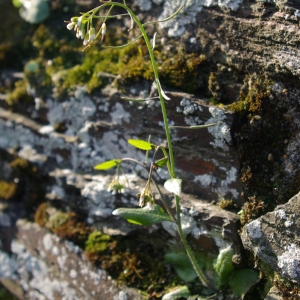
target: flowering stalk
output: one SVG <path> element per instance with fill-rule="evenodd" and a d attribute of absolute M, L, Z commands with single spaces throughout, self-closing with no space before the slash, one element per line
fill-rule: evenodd
<path fill-rule="evenodd" d="M 84 40 L 84 45 L 88 46 L 97 38 L 101 35 L 101 42 L 106 32 L 106 21 L 109 17 L 111 9 L 115 6 L 125 9 L 132 20 L 136 23 L 140 30 L 146 44 L 150 58 L 158 91 L 162 114 L 163 116 L 164 126 L 168 147 L 168 152 L 162 148 L 164 155 L 168 157 L 168 167 L 169 173 L 172 179 L 176 179 L 176 174 L 175 163 L 170 131 L 165 104 L 165 100 L 171 100 L 164 92 L 161 86 L 159 78 L 158 70 L 155 59 L 153 49 L 154 48 L 149 39 L 144 27 L 132 10 L 127 6 L 125 0 L 123 4 L 116 2 L 109 1 L 98 7 L 84 14 L 76 20 L 72 20 L 67 26 L 68 30 L 73 28 L 80 33 L 77 34 Z M 176 223 L 178 228 L 178 232 L 188 256 L 199 278 L 204 286 L 214 289 L 200 268 L 192 251 L 188 244 L 182 229 L 180 210 L 180 200 L 179 195 L 175 195 L 176 209 Z M 88 35 L 87 38 L 83 37 L 84 27 L 82 24 L 86 24 L 87 28 L 93 28 L 91 22 L 96 13 L 105 7 L 109 7 L 108 13 L 103 18 L 103 22 L 101 27 L 96 36 Z M 142 206 L 147 203 L 154 204 L 154 198 L 150 186 L 152 175 L 153 163 L 150 168 L 149 177 L 146 186 L 139 195 L 139 205 Z M 168 20 L 176 15 L 183 6 L 181 6 L 174 15 L 165 20 Z M 174 219 L 169 209 L 167 210 L 173 220 Z"/>

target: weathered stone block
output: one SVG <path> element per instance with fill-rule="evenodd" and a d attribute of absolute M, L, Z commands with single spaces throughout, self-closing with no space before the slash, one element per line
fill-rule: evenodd
<path fill-rule="evenodd" d="M 241 235 L 243 244 L 245 248 L 251 251 L 260 259 L 269 265 L 273 270 L 290 280 L 299 284 L 300 282 L 300 246 L 299 242 L 300 232 L 300 220 L 299 216 L 300 212 L 300 193 L 298 193 L 286 204 L 277 206 L 275 210 L 251 222 L 244 227 Z"/>

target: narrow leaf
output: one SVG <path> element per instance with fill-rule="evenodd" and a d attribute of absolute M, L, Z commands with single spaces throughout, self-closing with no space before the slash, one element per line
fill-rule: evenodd
<path fill-rule="evenodd" d="M 170 192 L 176 194 L 174 195 L 180 196 L 181 190 L 182 180 L 177 178 L 171 178 L 164 183 L 164 187 Z"/>
<path fill-rule="evenodd" d="M 157 147 L 155 145 L 146 141 L 142 140 L 136 140 L 130 139 L 129 138 L 128 143 L 131 145 L 139 149 L 144 150 L 153 150 Z"/>
<path fill-rule="evenodd" d="M 161 94 L 164 99 L 167 100 L 172 100 L 167 96 L 166 95 L 161 86 L 160 82 L 156 77 L 156 82 L 158 89 L 158 90 Z"/>
<path fill-rule="evenodd" d="M 144 102 L 150 100 L 159 99 L 159 97 L 148 98 L 142 99 L 144 98 L 137 98 L 137 99 L 125 97 L 121 97 L 122 100 L 136 102 Z"/>
<path fill-rule="evenodd" d="M 121 161 L 120 159 L 113 159 L 115 160 L 110 160 L 102 163 L 94 167 L 95 170 L 107 170 L 114 167 L 118 165 Z"/>
<path fill-rule="evenodd" d="M 161 167 L 165 166 L 168 161 L 168 157 L 164 157 L 160 159 L 155 162 L 155 164 L 157 167 Z"/>
<path fill-rule="evenodd" d="M 211 124 L 200 125 L 192 126 L 169 126 L 170 129 L 195 129 L 193 130 L 197 129 L 201 129 L 210 127 L 218 125 L 216 124 L 218 123 L 213 123 Z"/>
<path fill-rule="evenodd" d="M 164 211 L 161 207 L 155 204 L 154 203 L 153 207 L 148 206 L 148 205 L 142 208 L 119 208 L 113 211 L 112 214 L 115 215 L 119 216 L 125 219 L 129 222 L 135 224 L 147 226 L 150 226 L 156 223 L 162 222 L 165 221 L 173 221 L 171 217 L 167 214 Z"/>
<path fill-rule="evenodd" d="M 156 36 L 157 32 L 155 32 L 153 37 L 153 41 L 152 50 L 154 50 L 156 41 Z"/>

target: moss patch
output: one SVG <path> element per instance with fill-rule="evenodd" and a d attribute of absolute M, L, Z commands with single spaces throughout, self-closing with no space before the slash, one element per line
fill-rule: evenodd
<path fill-rule="evenodd" d="M 36 208 L 40 203 L 44 201 L 47 177 L 40 173 L 37 168 L 32 164 L 26 160 L 21 158 L 14 158 L 9 165 L 11 172 L 10 177 L 14 179 L 15 182 L 17 182 L 18 201 L 24 201 L 24 207 L 29 211 Z"/>
<path fill-rule="evenodd" d="M 17 184 L 14 182 L 9 182 L 1 180 L 0 183 L 0 199 L 9 200 L 15 199 L 14 198 L 16 194 L 17 188 Z"/>
<path fill-rule="evenodd" d="M 238 114 L 235 137 L 237 143 L 238 151 L 241 163 L 241 180 L 244 185 L 244 197 L 247 202 L 244 207 L 244 222 L 248 222 L 252 219 L 257 217 L 267 211 L 273 210 L 275 206 L 288 200 L 286 189 L 282 183 L 282 179 L 284 175 L 282 160 L 285 145 L 284 140 L 289 138 L 289 123 L 284 120 L 283 115 L 286 111 L 283 105 L 279 101 L 274 105 L 270 97 L 270 85 L 273 83 L 266 77 L 252 76 L 245 79 L 245 82 L 241 93 L 240 100 L 228 106 Z"/>
<path fill-rule="evenodd" d="M 148 299 L 155 299 L 160 298 L 169 288 L 183 283 L 170 268 L 167 268 L 164 260 L 166 232 L 161 231 L 150 234 L 140 230 L 127 236 L 110 236 L 98 231 L 94 231 L 91 227 L 87 226 L 75 212 L 65 212 L 58 210 L 46 203 L 42 203 L 37 209 L 34 217 L 36 222 L 40 225 L 47 228 L 62 238 L 73 241 L 83 249 L 88 260 L 94 263 L 108 272 L 110 276 L 118 282 L 118 284 L 136 288 L 143 290 L 148 295 Z"/>
<path fill-rule="evenodd" d="M 299 299 L 300 291 L 300 286 L 291 282 L 284 278 L 276 274 L 274 279 L 274 283 L 278 290 L 282 292 L 283 296 L 283 299 L 286 300 L 290 299 L 293 300 Z"/>

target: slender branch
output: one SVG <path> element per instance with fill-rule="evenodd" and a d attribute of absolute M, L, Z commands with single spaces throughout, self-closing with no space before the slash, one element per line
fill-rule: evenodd
<path fill-rule="evenodd" d="M 135 38 L 135 39 L 130 42 L 129 43 L 118 46 L 108 46 L 102 45 L 103 48 L 108 48 L 117 49 L 121 49 L 128 46 L 129 45 L 135 42 L 140 38 L 143 36 L 141 35 L 139 35 L 139 36 Z"/>
<path fill-rule="evenodd" d="M 143 24 L 143 26 L 150 25 L 148 24 L 160 23 L 168 21 L 173 18 L 183 9 L 184 5 L 185 4 L 181 5 L 177 11 L 169 17 L 163 20 L 153 21 L 148 22 Z"/>

